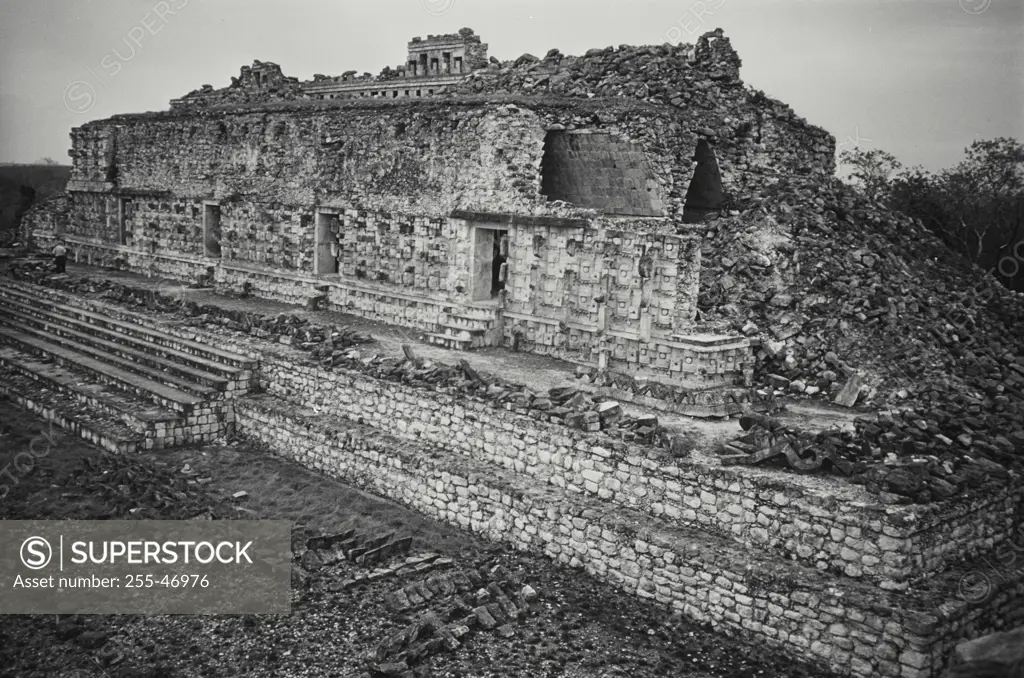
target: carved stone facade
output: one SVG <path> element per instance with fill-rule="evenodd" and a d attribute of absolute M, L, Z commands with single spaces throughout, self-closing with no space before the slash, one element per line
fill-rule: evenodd
<path fill-rule="evenodd" d="M 619 62 L 635 62 L 646 89 L 640 98 L 599 91 L 580 97 L 554 93 L 506 96 L 522 78 L 544 77 L 544 68 L 567 74 L 574 86 L 586 86 L 609 56 L 601 49 L 579 58 L 525 59 L 484 69 L 486 47 L 471 31 L 410 42 L 406 71 L 390 83 L 459 78 L 459 91 L 483 89 L 483 96 L 389 100 L 309 101 L 309 84 L 286 79 L 276 65 L 258 62 L 225 90 L 210 91 L 173 103 L 170 112 L 117 116 L 74 129 L 68 219 L 61 229 L 79 258 L 99 262 L 121 261 L 134 270 L 185 278 L 213 271 L 221 285 L 249 285 L 260 296 L 299 303 L 325 294 L 329 307 L 423 330 L 432 342 L 459 348 L 505 345 L 692 389 L 745 383 L 752 363 L 749 341 L 697 320 L 702 219 L 727 209 L 729 200 L 769 186 L 782 171 L 832 173 L 834 139 L 738 81 L 739 60 L 719 32 L 703 36 L 697 46 L 621 48 Z M 380 87 L 383 76 L 372 84 L 343 79 L 330 86 Z M 485 74 L 485 80 L 464 80 L 460 70 Z M 42 228 L 35 235 L 44 242 L 52 234 Z"/>

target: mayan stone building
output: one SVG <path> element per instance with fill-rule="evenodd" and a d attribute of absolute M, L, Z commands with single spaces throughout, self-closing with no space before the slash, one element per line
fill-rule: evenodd
<path fill-rule="evenodd" d="M 152 282 L 103 270 L 57 276 L 30 265 L 0 286 L 0 393 L 110 451 L 160 450 L 239 435 L 293 461 L 476 534 L 548 557 L 694 619 L 819 664 L 837 675 L 931 678 L 945 669 L 958 642 L 1021 624 L 1024 570 L 1010 567 L 1023 534 L 1019 455 L 1024 446 L 1024 371 L 1017 305 L 962 344 L 932 331 L 961 294 L 980 299 L 962 269 L 938 261 L 946 247 L 906 215 L 885 211 L 835 180 L 835 139 L 740 80 L 740 59 L 720 30 L 705 34 L 693 45 L 624 46 L 498 62 L 471 30 L 410 41 L 403 64 L 371 74 L 290 78 L 275 64 L 257 61 L 221 90 L 208 85 L 172 101 L 167 111 L 113 116 L 72 130 L 72 173 L 65 196 L 31 210 L 22 223 L 38 249 L 60 239 L 78 261 L 181 281 L 213 282 L 202 306 L 183 293 L 164 314 Z M 518 359 L 501 351 L 477 356 L 434 349 L 428 362 L 409 344 L 362 349 L 338 315 L 240 312 L 231 290 L 409 327 L 450 350 L 497 346 L 562 358 L 588 369 L 542 360 L 525 385 L 498 373 Z M 799 431 L 754 411 L 775 399 L 827 407 L 815 430 Z M 697 427 L 721 433 L 686 447 L 685 436 Z M 739 415 L 735 421 L 698 422 L 674 415 Z M 913 384 L 891 379 L 896 366 L 913 371 Z"/>
<path fill-rule="evenodd" d="M 405 64 L 376 76 L 318 76 L 308 83 L 285 77 L 276 64 L 257 62 L 222 90 L 205 87 L 173 101 L 170 111 L 118 116 L 73 129 L 68 222 L 35 224 L 34 239 L 43 246 L 55 234 L 64 238 L 79 261 L 120 265 L 135 271 L 186 279 L 210 272 L 219 285 L 249 286 L 258 296 L 299 303 L 324 295 L 328 307 L 422 330 L 434 342 L 457 348 L 504 345 L 690 388 L 742 383 L 751 366 L 748 340 L 722 334 L 697 319 L 700 260 L 699 222 L 789 173 L 830 175 L 834 170 L 834 138 L 740 82 L 738 57 L 721 31 L 705 35 L 694 45 L 597 49 L 575 59 L 552 50 L 542 61 L 528 54 L 504 66 L 486 56 L 487 46 L 468 28 L 459 33 L 412 40 Z"/>

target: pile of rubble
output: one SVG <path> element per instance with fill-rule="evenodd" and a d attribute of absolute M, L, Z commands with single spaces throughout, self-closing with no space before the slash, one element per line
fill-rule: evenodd
<path fill-rule="evenodd" d="M 832 150 L 835 142 L 826 130 L 809 125 L 791 107 L 743 84 L 739 74 L 741 60 L 721 28 L 702 34 L 694 44 L 628 45 L 591 49 L 581 56 L 565 56 L 557 49 L 550 50 L 542 60 L 527 53 L 513 61 L 495 63 L 474 72 L 450 89 L 457 95 L 483 95 L 549 97 L 553 100 L 573 98 L 601 101 L 609 109 L 597 116 L 615 119 L 611 103 L 625 104 L 633 99 L 640 106 L 669 106 L 680 110 L 680 124 L 697 137 L 713 143 L 718 161 L 725 166 L 764 162 L 765 158 L 750 153 L 750 142 L 765 133 L 785 135 L 785 142 L 772 149 L 770 172 L 798 172 L 803 175 L 831 176 L 835 170 Z M 759 184 L 764 180 L 760 172 L 746 172 L 732 178 L 734 185 Z"/>
<path fill-rule="evenodd" d="M 542 60 L 528 53 L 512 61 L 499 62 L 493 58 L 487 69 L 474 71 L 453 89 L 460 94 L 507 92 L 526 94 L 550 93 L 562 96 L 591 97 L 626 97 L 652 100 L 658 103 L 713 108 L 719 92 L 714 90 L 726 84 L 738 84 L 741 61 L 719 28 L 701 37 L 696 44 L 671 44 L 598 48 L 591 49 L 581 56 L 565 56 L 557 49 L 550 49 Z"/>
<path fill-rule="evenodd" d="M 198 305 L 188 301 L 182 309 L 189 316 L 188 323 L 193 326 L 206 328 L 214 326 L 287 345 L 310 352 L 315 359 L 327 358 L 344 349 L 374 342 L 373 338 L 365 333 L 333 325 L 320 325 L 292 314 L 267 315 L 230 310 L 208 305 Z"/>
<path fill-rule="evenodd" d="M 19 495 L 21 486 L 13 486 L 6 505 L 8 519 L 31 519 L 49 516 L 64 518 L 69 510 L 77 511 L 76 518 L 92 520 L 103 519 L 139 520 L 154 519 L 183 520 L 202 519 L 230 519 L 238 517 L 235 500 L 226 494 L 212 493 L 206 485 L 213 479 L 202 477 L 187 464 L 179 468 L 163 462 L 141 462 L 133 455 L 107 452 L 74 460 L 62 466 L 40 465 L 32 470 L 52 486 L 61 488 L 61 501 L 43 509 L 43 514 L 31 495 Z"/>
<path fill-rule="evenodd" d="M 809 433 L 764 416 L 748 414 L 739 420 L 745 434 L 721 447 L 722 463 L 730 465 L 773 465 L 803 473 L 824 471 L 849 477 L 888 504 L 923 503 L 945 500 L 967 491 L 975 491 L 987 485 L 1005 485 L 1010 478 L 1011 468 L 1019 469 L 1020 461 L 1013 456 L 1014 444 L 1004 438 L 1000 447 L 991 451 L 1002 463 L 977 455 L 954 452 L 951 440 L 939 433 L 929 434 L 929 426 L 936 424 L 904 413 L 888 413 L 875 418 L 857 418 L 855 431 L 835 429 L 816 433 Z M 1024 438 L 1018 438 L 1016 444 L 1024 444 Z M 889 423 L 884 430 L 878 422 Z"/>
<path fill-rule="evenodd" d="M 863 478 L 869 488 L 920 501 L 948 497 L 973 484 L 974 471 L 996 478 L 1024 468 L 1024 297 L 969 269 L 917 221 L 880 207 L 839 182 L 827 186 L 786 180 L 749 203 L 745 214 L 710 221 L 703 247 L 703 279 L 711 283 L 702 298 L 702 315 L 761 342 L 756 354 L 755 379 L 765 391 L 883 410 L 880 415 L 857 422 L 857 459 L 878 462 Z M 973 471 L 963 478 L 957 472 L 961 465 Z"/>
<path fill-rule="evenodd" d="M 759 415 L 746 415 L 740 419 L 740 426 L 747 433 L 723 446 L 723 463 L 729 465 L 752 465 L 774 460 L 783 461 L 792 469 L 801 472 L 811 472 L 823 469 L 849 476 L 855 469 L 863 471 L 863 462 L 857 463 L 858 451 L 852 440 L 840 432 L 809 434 L 796 428 L 785 426 L 777 420 Z"/>
<path fill-rule="evenodd" d="M 580 380 L 610 394 L 612 398 L 663 411 L 703 418 L 723 418 L 749 411 L 770 412 L 779 408 L 779 402 L 769 394 L 757 392 L 742 386 L 713 388 L 698 390 L 652 381 L 626 374 L 604 371 L 581 365 L 575 369 L 575 377 Z"/>

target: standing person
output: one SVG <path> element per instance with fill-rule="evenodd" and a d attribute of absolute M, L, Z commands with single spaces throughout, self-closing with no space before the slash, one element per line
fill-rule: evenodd
<path fill-rule="evenodd" d="M 66 262 L 66 255 L 67 251 L 62 242 L 58 241 L 52 252 L 55 264 L 55 272 L 59 274 L 65 272 Z"/>
<path fill-rule="evenodd" d="M 492 280 L 491 297 L 493 298 L 499 295 L 501 291 L 505 288 L 505 280 L 501 273 L 501 269 L 508 259 L 505 253 L 507 245 L 503 245 L 499 239 L 496 238 L 493 249 L 492 272 Z"/>

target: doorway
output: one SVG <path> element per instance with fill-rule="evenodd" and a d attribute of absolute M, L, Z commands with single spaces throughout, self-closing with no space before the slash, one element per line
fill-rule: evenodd
<path fill-rule="evenodd" d="M 472 296 L 473 301 L 488 301 L 497 298 L 507 282 L 508 240 L 508 230 L 476 226 L 475 231 L 474 262 Z"/>
<path fill-rule="evenodd" d="M 127 245 L 129 230 L 128 225 L 132 216 L 132 199 L 120 198 L 118 206 L 118 241 L 120 245 Z"/>
<path fill-rule="evenodd" d="M 319 275 L 337 274 L 339 270 L 335 233 L 339 223 L 339 214 L 319 213 L 316 214 L 315 235 L 316 246 L 314 261 L 315 273 Z"/>
<path fill-rule="evenodd" d="M 696 166 L 684 200 L 683 222 L 688 223 L 697 223 L 716 213 L 722 206 L 724 202 L 724 194 L 719 167 L 713 150 L 706 140 L 701 139 L 698 143 L 694 155 Z"/>
<path fill-rule="evenodd" d="M 220 240 L 221 234 L 221 226 L 220 224 L 221 212 L 219 204 L 215 203 L 205 203 L 204 208 L 203 230 L 204 250 L 206 257 L 221 257 L 221 251 Z"/>

